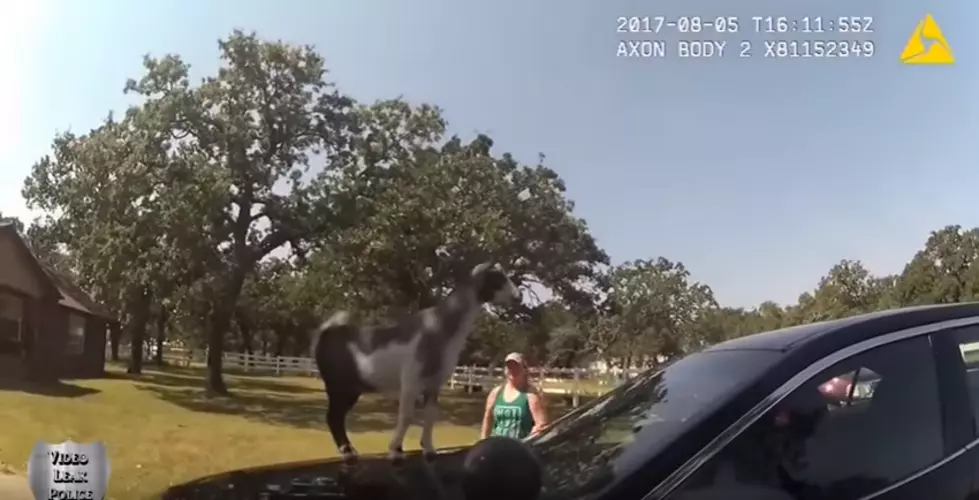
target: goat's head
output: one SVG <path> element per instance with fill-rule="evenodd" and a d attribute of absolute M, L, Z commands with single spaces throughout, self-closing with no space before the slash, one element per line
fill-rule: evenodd
<path fill-rule="evenodd" d="M 481 303 L 491 303 L 501 305 L 509 303 L 519 299 L 521 295 L 518 289 L 508 277 L 502 267 L 497 263 L 485 262 L 474 267 L 471 273 L 472 282 L 478 299 Z"/>

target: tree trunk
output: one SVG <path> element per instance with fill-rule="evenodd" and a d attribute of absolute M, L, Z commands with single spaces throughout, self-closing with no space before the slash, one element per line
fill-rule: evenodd
<path fill-rule="evenodd" d="M 206 388 L 207 392 L 213 395 L 228 395 L 228 390 L 223 378 L 222 365 L 225 333 L 230 325 L 230 312 L 218 305 L 211 315 L 212 320 L 209 329 L 208 336 L 207 367 Z"/>
<path fill-rule="evenodd" d="M 208 347 L 206 379 L 206 391 L 212 395 L 228 395 L 228 390 L 223 378 L 222 361 L 224 350 L 224 338 L 231 324 L 234 308 L 241 291 L 246 274 L 245 269 L 237 268 L 232 270 L 230 278 L 223 285 L 213 309 L 210 314 L 211 318 L 208 334 Z"/>
<path fill-rule="evenodd" d="M 252 341 L 251 334 L 252 334 L 250 326 L 247 321 L 239 321 L 238 325 L 241 338 L 242 348 L 246 354 L 251 355 L 252 353 Z M 246 367 L 251 368 L 252 361 L 249 356 L 246 360 Z"/>
<path fill-rule="evenodd" d="M 275 337 L 275 345 L 274 356 L 279 357 L 283 355 L 286 337 L 281 332 L 277 330 L 273 330 Z"/>
<path fill-rule="evenodd" d="M 119 353 L 119 346 L 122 334 L 122 329 L 120 323 L 112 322 L 109 327 L 110 355 L 112 361 L 117 362 L 120 360 Z"/>
<path fill-rule="evenodd" d="M 241 338 L 242 348 L 246 354 L 253 354 L 253 343 L 251 326 L 248 321 L 239 319 L 237 323 L 238 323 L 239 330 Z"/>
<path fill-rule="evenodd" d="M 160 312 L 157 318 L 156 331 L 156 339 L 155 362 L 158 367 L 162 367 L 164 364 L 163 352 L 165 339 L 166 339 L 166 330 L 169 314 L 166 308 L 161 307 Z"/>
<path fill-rule="evenodd" d="M 134 294 L 132 321 L 127 325 L 130 329 L 130 336 L 131 354 L 127 373 L 134 374 L 141 374 L 143 358 L 143 347 L 146 330 L 147 325 L 149 321 L 151 301 L 151 293 L 146 287 L 142 287 Z"/>

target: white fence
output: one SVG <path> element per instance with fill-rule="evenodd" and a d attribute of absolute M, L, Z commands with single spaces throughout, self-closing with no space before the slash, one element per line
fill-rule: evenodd
<path fill-rule="evenodd" d="M 636 375 L 639 370 L 630 370 L 623 373 L 615 374 L 582 368 L 532 368 L 531 372 L 536 385 L 546 393 L 564 395 L 569 399 L 569 403 L 577 408 L 580 396 L 597 395 L 605 392 L 625 379 Z M 271 375 L 318 376 L 314 360 L 308 357 L 294 357 L 239 353 L 223 353 L 223 367 L 257 375 Z M 448 382 L 449 388 L 459 388 L 470 392 L 477 391 L 487 391 L 492 387 L 502 382 L 503 372 L 502 367 L 471 366 L 458 366 Z M 191 350 L 176 348 L 172 348 L 164 350 L 164 357 L 169 363 L 185 366 L 198 366 L 205 364 L 205 352 L 201 350 Z M 147 357 L 151 357 L 153 353 L 147 353 Z"/>

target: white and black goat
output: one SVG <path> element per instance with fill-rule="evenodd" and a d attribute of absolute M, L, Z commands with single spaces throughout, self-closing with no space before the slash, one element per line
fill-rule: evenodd
<path fill-rule="evenodd" d="M 459 356 L 478 314 L 485 303 L 503 304 L 519 299 L 520 293 L 498 264 L 484 263 L 472 269 L 469 279 L 436 305 L 407 316 L 388 326 L 370 326 L 351 323 L 347 312 L 338 312 L 316 330 L 312 337 L 312 353 L 325 386 L 328 399 L 326 421 L 335 443 L 344 460 L 353 461 L 357 455 L 346 433 L 346 416 L 364 392 L 376 392 L 396 395 L 399 403 L 396 426 L 389 448 L 389 458 L 398 463 L 404 458 L 403 443 L 408 428 L 413 419 L 416 402 L 421 401 L 422 421 L 421 446 L 426 459 L 434 458 L 436 452 L 432 435 L 437 413 L 438 393 L 456 368 Z"/>

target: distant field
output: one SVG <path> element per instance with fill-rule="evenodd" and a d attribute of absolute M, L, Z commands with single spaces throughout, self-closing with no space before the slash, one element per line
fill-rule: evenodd
<path fill-rule="evenodd" d="M 148 369 L 141 377 L 130 377 L 120 368 L 111 368 L 107 379 L 78 381 L 45 387 L 27 384 L 0 386 L 0 427 L 8 430 L 0 436 L 0 463 L 21 474 L 35 441 L 59 442 L 71 439 L 78 442 L 103 441 L 108 448 L 112 469 L 109 498 L 119 500 L 145 498 L 171 485 L 218 472 L 259 465 L 336 456 L 334 446 L 324 423 L 326 403 L 320 380 L 310 377 L 268 377 L 227 375 L 227 381 L 233 397 L 208 399 L 204 396 L 201 370 L 193 368 Z M 468 444 L 477 440 L 485 395 L 467 395 L 458 391 L 448 391 L 440 400 L 441 420 L 435 432 L 436 445 L 446 447 Z M 364 397 L 349 417 L 350 438 L 362 453 L 385 452 L 394 421 L 396 403 L 379 397 Z M 413 426 L 405 442 L 406 449 L 418 449 L 419 429 Z M 550 404 L 553 419 L 569 410 L 556 398 Z"/>
<path fill-rule="evenodd" d="M 285 375 L 316 378 L 315 369 L 310 358 L 238 353 L 225 353 L 223 364 L 226 373 L 255 376 L 260 375 L 279 377 Z M 610 376 L 591 371 L 582 370 L 577 381 L 573 380 L 568 370 L 548 369 L 534 376 L 534 383 L 549 394 L 578 394 L 585 397 L 600 395 L 614 387 L 619 381 Z M 482 385 L 485 390 L 503 382 L 502 371 L 498 366 L 493 376 L 488 375 L 489 370 L 486 366 L 480 367 L 458 366 L 453 377 L 456 386 L 470 383 Z M 174 348 L 165 351 L 165 360 L 174 365 L 203 369 L 204 365 L 203 352 Z"/>
<path fill-rule="evenodd" d="M 546 392 L 553 393 L 557 393 L 561 392 L 571 394 L 577 386 L 578 392 L 583 395 L 594 396 L 600 395 L 612 389 L 615 386 L 603 380 L 591 379 L 581 380 L 576 382 L 563 380 L 559 381 L 545 381 L 538 383 Z"/>

